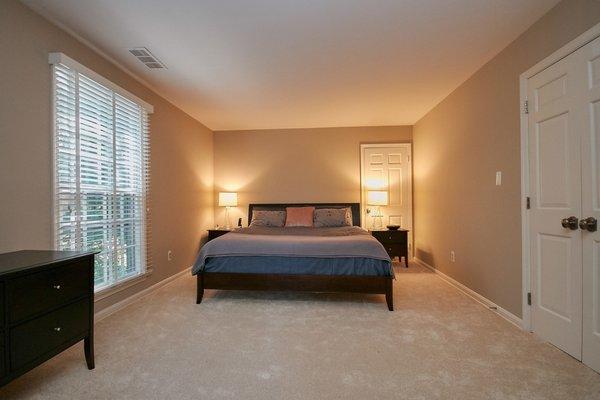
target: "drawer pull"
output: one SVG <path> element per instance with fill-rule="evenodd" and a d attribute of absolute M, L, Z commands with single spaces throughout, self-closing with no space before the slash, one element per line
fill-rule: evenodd
<path fill-rule="evenodd" d="M 57 290 L 60 290 L 61 289 L 61 285 L 53 285 L 53 288 Z"/>
<path fill-rule="evenodd" d="M 55 326 L 54 331 L 59 332 L 61 331 L 61 327 L 56 327 Z"/>
<path fill-rule="evenodd" d="M 392 236 L 390 236 L 387 238 L 391 240 L 392 238 Z"/>

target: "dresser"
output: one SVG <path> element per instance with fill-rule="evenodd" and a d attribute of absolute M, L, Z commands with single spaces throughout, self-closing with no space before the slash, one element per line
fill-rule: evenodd
<path fill-rule="evenodd" d="M 397 256 L 401 262 L 404 256 L 405 265 L 408 269 L 408 230 L 402 229 L 397 230 L 379 230 L 371 231 L 371 233 L 385 248 L 391 258 Z"/>
<path fill-rule="evenodd" d="M 76 252 L 27 250 L 0 254 L 0 387 L 77 343 L 83 340 L 85 357 L 89 369 L 94 369 L 93 338 L 93 324 L 94 252 Z"/>

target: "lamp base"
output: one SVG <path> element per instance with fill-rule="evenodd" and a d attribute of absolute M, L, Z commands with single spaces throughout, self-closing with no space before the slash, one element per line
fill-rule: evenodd
<path fill-rule="evenodd" d="M 225 229 L 230 231 L 231 227 L 229 215 L 229 206 L 226 206 L 225 209 Z"/>
<path fill-rule="evenodd" d="M 372 221 L 372 230 L 380 230 L 384 227 L 382 222 L 383 216 L 382 214 L 379 206 L 378 205 L 372 216 L 373 220 Z"/>
<path fill-rule="evenodd" d="M 383 224 L 382 222 L 383 216 L 381 215 L 374 215 L 373 217 L 372 230 L 380 230 L 383 228 Z"/>

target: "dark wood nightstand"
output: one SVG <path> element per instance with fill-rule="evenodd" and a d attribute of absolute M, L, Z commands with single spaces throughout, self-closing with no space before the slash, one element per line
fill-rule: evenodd
<path fill-rule="evenodd" d="M 208 241 L 209 241 L 223 235 L 232 231 L 233 230 L 229 230 L 222 228 L 224 229 L 209 229 L 208 232 Z"/>
<path fill-rule="evenodd" d="M 401 262 L 403 256 L 405 260 L 405 265 L 408 269 L 408 230 L 401 229 L 397 230 L 384 230 L 370 231 L 373 236 L 383 245 L 391 258 L 397 256 Z"/>

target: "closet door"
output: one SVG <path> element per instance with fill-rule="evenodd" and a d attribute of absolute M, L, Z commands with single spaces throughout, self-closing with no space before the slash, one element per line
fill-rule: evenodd
<path fill-rule="evenodd" d="M 582 351 L 582 238 L 577 221 L 581 215 L 581 112 L 578 108 L 578 94 L 581 78 L 574 56 L 568 56 L 528 80 L 528 97 L 530 104 L 529 127 L 530 192 L 531 198 L 530 223 L 531 264 L 532 328 L 537 335 L 580 360 Z"/>
<path fill-rule="evenodd" d="M 600 234 L 592 222 L 600 220 L 600 38 L 582 48 L 578 53 L 579 74 L 583 77 L 584 87 L 582 88 L 581 103 L 584 126 L 582 132 L 582 212 L 581 216 L 584 221 L 581 226 L 583 267 L 583 362 L 595 370 L 600 372 Z"/>
<path fill-rule="evenodd" d="M 409 258 L 412 258 L 412 179 L 411 144 L 362 144 L 361 149 L 361 185 L 363 226 L 370 229 L 373 223 L 372 218 L 366 211 L 369 207 L 366 202 L 368 190 L 384 190 L 388 192 L 388 206 L 381 206 L 380 210 L 383 215 L 383 230 L 387 224 L 396 224 L 410 231 L 408 235 L 409 243 Z"/>

